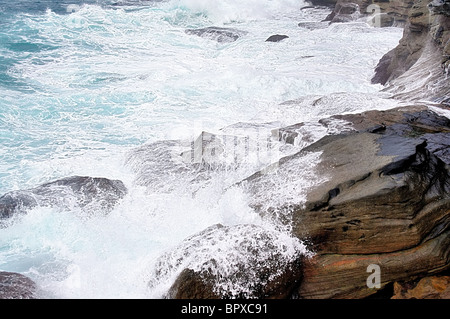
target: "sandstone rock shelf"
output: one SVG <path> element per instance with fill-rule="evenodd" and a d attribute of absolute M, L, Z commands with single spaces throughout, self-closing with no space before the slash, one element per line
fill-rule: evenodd
<path fill-rule="evenodd" d="M 336 116 L 320 121 L 327 124 L 334 120 L 347 121 L 352 130 L 336 135 L 329 135 L 307 147 L 297 154 L 283 158 L 279 161 L 276 173 L 282 176 L 290 173 L 298 158 L 309 153 L 321 153 L 321 160 L 314 173 L 324 181 L 308 190 L 306 203 L 300 202 L 267 208 L 256 201 L 254 208 L 265 216 L 273 214 L 273 218 L 282 220 L 293 225 L 292 234 L 302 240 L 306 239 L 315 255 L 296 264 L 300 269 L 286 272 L 279 282 L 296 282 L 296 289 L 287 295 L 303 298 L 361 298 L 373 295 L 377 291 L 366 286 L 367 266 L 377 264 L 382 270 L 382 287 L 404 280 L 441 272 L 450 267 L 450 185 L 448 155 L 441 149 L 448 149 L 450 121 L 446 118 L 438 115 L 424 106 L 417 105 L 389 110 Z M 185 268 L 173 287 L 170 296 L 184 298 L 207 298 L 213 294 L 209 288 L 214 286 L 214 277 L 202 282 L 204 275 Z M 241 183 L 256 199 L 262 191 L 270 198 L 272 192 L 275 197 L 277 189 L 286 186 L 266 182 L 274 177 L 264 173 L 256 173 Z M 278 291 L 270 298 L 286 298 L 286 291 Z M 198 287 L 190 294 L 186 294 L 186 287 Z M 241 264 L 237 267 L 244 270 L 252 265 Z M 435 142 L 444 147 L 433 147 Z M 269 297 L 265 294 L 258 297 Z"/>

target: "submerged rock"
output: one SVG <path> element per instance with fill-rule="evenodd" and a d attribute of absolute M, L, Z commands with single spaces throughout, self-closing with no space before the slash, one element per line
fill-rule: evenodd
<path fill-rule="evenodd" d="M 273 126 L 269 123 L 258 125 L 246 123 L 236 123 L 236 125 L 225 127 L 219 135 L 203 131 L 194 139 L 166 140 L 143 145 L 133 150 L 127 158 L 127 164 L 136 174 L 136 183 L 146 187 L 153 192 L 164 193 L 176 192 L 194 194 L 220 176 L 222 181 L 227 180 L 225 187 L 230 186 L 236 182 L 232 179 L 234 172 L 238 177 L 240 172 L 250 170 L 257 171 L 279 157 L 278 141 L 271 139 L 271 130 Z"/>
<path fill-rule="evenodd" d="M 176 279 L 167 294 L 166 298 L 184 299 L 189 298 L 206 299 L 229 298 L 287 298 L 298 285 L 301 278 L 301 261 L 306 251 L 304 245 L 298 240 L 280 232 L 253 225 L 240 225 L 230 226 L 214 225 L 199 233 L 188 238 L 173 250 L 160 257 L 157 263 L 153 280 L 149 285 L 153 285 L 160 280 L 166 280 L 176 275 Z"/>
<path fill-rule="evenodd" d="M 347 2 L 338 2 L 334 8 L 333 12 L 324 20 L 326 21 L 330 21 L 330 23 L 343 22 L 349 22 L 354 21 L 360 17 L 360 9 L 358 4 L 357 3 Z"/>
<path fill-rule="evenodd" d="M 247 33 L 247 32 L 231 28 L 215 27 L 206 27 L 208 28 L 192 29 L 188 29 L 184 31 L 188 34 L 191 34 L 206 38 L 217 41 L 217 42 L 222 43 L 234 42 L 241 37 Z"/>
<path fill-rule="evenodd" d="M 25 276 L 17 273 L 5 272 L 0 272 L 0 299 L 32 299 L 36 298 L 37 286 L 32 280 Z"/>
<path fill-rule="evenodd" d="M 276 34 L 278 35 L 274 35 L 270 36 L 267 40 L 266 38 L 266 42 L 279 42 L 287 38 L 288 38 L 290 37 L 286 35 L 282 35 Z"/>
<path fill-rule="evenodd" d="M 103 178 L 76 176 L 72 176 L 44 184 L 32 189 L 8 192 L 0 198 L 0 218 L 8 218 L 17 213 L 23 213 L 37 206 L 54 206 L 68 209 L 78 207 L 90 212 L 95 211 L 108 212 L 127 194 L 127 190 L 122 181 Z"/>

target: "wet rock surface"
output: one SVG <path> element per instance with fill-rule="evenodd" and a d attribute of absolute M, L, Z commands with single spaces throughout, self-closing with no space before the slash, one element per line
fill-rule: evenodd
<path fill-rule="evenodd" d="M 79 207 L 86 210 L 93 210 L 105 213 L 111 211 L 121 198 L 122 199 L 127 193 L 127 189 L 122 181 L 103 178 L 80 176 L 72 176 L 44 184 L 32 189 L 9 192 L 0 197 L 0 219 L 8 218 L 19 213 L 24 213 L 28 210 L 38 206 L 48 206 L 66 208 L 72 208 Z"/>
<path fill-rule="evenodd" d="M 37 286 L 32 280 L 25 276 L 17 273 L 5 272 L 0 272 L 0 299 L 35 299 L 36 297 Z"/>
<path fill-rule="evenodd" d="M 286 35 L 282 35 L 276 34 L 277 35 L 273 35 L 266 39 L 266 42 L 279 42 L 285 39 L 289 38 L 290 37 Z"/>
<path fill-rule="evenodd" d="M 298 285 L 301 277 L 301 263 L 304 256 L 304 246 L 294 238 L 288 238 L 284 234 L 255 225 L 244 225 L 224 226 L 219 224 L 210 227 L 199 233 L 188 238 L 173 250 L 159 258 L 153 280 L 168 278 L 177 275 L 165 298 L 178 299 L 259 298 L 288 298 Z"/>
<path fill-rule="evenodd" d="M 217 42 L 222 43 L 227 43 L 234 42 L 247 33 L 247 32 L 231 28 L 217 27 L 207 27 L 205 28 L 193 29 L 189 29 L 185 30 L 186 33 L 217 41 Z"/>

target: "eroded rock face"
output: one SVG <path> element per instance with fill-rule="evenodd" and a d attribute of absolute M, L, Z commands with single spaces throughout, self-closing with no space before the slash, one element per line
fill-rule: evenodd
<path fill-rule="evenodd" d="M 380 290 L 370 287 L 366 284 L 369 276 L 368 267 L 377 264 L 380 268 L 381 289 L 392 282 L 409 279 L 415 276 L 424 276 L 430 273 L 437 273 L 449 268 L 449 230 L 439 236 L 416 247 L 396 252 L 375 254 L 318 254 L 304 263 L 303 280 L 299 288 L 298 295 L 303 298 L 323 299 L 344 298 L 365 298 Z M 391 234 L 391 240 L 395 237 Z"/>
<path fill-rule="evenodd" d="M 37 289 L 36 285 L 32 280 L 25 276 L 17 273 L 5 272 L 0 272 L 0 299 L 32 299 L 36 298 L 36 293 Z"/>
<path fill-rule="evenodd" d="M 79 207 L 88 211 L 92 209 L 96 211 L 109 212 L 127 193 L 127 189 L 122 181 L 103 178 L 99 178 L 78 176 L 73 176 L 44 184 L 32 189 L 16 191 L 10 192 L 0 197 L 0 219 L 8 218 L 18 213 L 24 213 L 28 210 L 38 206 L 55 206 L 64 208 Z"/>
<path fill-rule="evenodd" d="M 430 111 L 427 106 L 415 105 L 417 106 L 402 107 L 384 111 L 369 111 L 357 114 L 337 115 L 331 118 L 351 122 L 354 129 L 358 131 L 367 131 L 372 132 L 376 131 L 383 134 L 395 134 L 412 138 L 416 137 L 426 140 L 427 144 L 426 148 L 446 164 L 450 164 L 450 151 L 448 145 L 450 137 L 450 121 L 447 117 L 439 116 L 434 112 Z"/>
<path fill-rule="evenodd" d="M 450 100 L 450 85 L 447 79 L 450 62 L 450 20 L 449 1 L 445 0 L 428 1 L 424 0 L 416 0 L 411 7 L 404 30 L 403 36 L 398 46 L 384 55 L 376 69 L 372 82 L 388 85 L 387 90 L 395 94 L 395 98 L 406 100 L 416 101 L 425 99 L 448 105 Z"/>
<path fill-rule="evenodd" d="M 384 84 L 406 72 L 411 66 L 415 64 L 421 55 L 426 43 L 427 38 L 430 25 L 430 16 L 425 1 L 420 0 L 416 0 L 416 4 L 411 7 L 408 18 L 408 22 L 405 27 L 403 37 L 400 41 L 398 46 L 389 52 L 381 59 L 380 63 L 377 67 L 372 82 Z"/>

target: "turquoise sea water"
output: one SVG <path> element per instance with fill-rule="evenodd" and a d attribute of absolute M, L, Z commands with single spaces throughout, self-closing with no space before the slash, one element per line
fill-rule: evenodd
<path fill-rule="evenodd" d="M 107 218 L 83 221 L 69 212 L 47 207 L 34 209 L 22 220 L 0 231 L 0 270 L 20 272 L 32 277 L 48 297 L 160 297 L 170 281 L 162 282 L 149 291 L 146 283 L 156 258 L 185 238 L 213 224 L 261 224 L 260 220 L 249 206 L 248 199 L 241 190 L 225 191 L 230 184 L 248 176 L 252 171 L 219 174 L 194 197 L 178 192 L 153 192 L 135 181 L 140 178 L 126 160 L 136 148 L 149 143 L 178 139 L 195 139 L 203 130 L 214 133 L 241 121 L 257 127 L 265 123 L 277 123 L 280 127 L 301 122 L 313 123 L 323 117 L 341 113 L 393 107 L 397 104 L 380 92 L 381 87 L 370 83 L 374 68 L 383 54 L 397 45 L 402 33 L 400 28 L 374 28 L 363 21 L 330 25 L 321 21 L 330 13 L 328 9 L 301 9 L 309 4 L 300 0 L 201 1 L 197 0 L 139 1 L 0 0 L 0 195 L 10 191 L 30 188 L 63 177 L 75 175 L 96 176 L 123 180 L 129 189 L 129 194 L 120 206 Z M 242 36 L 234 42 L 221 42 L 185 33 L 187 28 L 203 28 L 208 26 L 226 27 L 243 31 Z M 150 176 L 169 185 L 176 180 L 168 175 L 169 168 L 153 157 L 156 163 Z M 271 34 L 286 34 L 290 37 L 278 43 L 264 42 Z M 312 124 L 306 133 L 318 138 L 326 132 Z M 313 165 L 317 158 L 313 157 L 303 166 Z M 298 22 L 306 22 L 309 27 L 299 27 Z M 282 103 L 291 99 L 297 103 Z"/>

